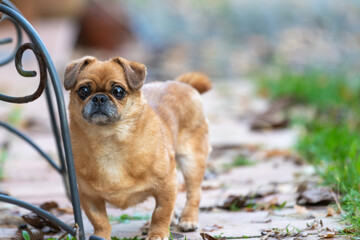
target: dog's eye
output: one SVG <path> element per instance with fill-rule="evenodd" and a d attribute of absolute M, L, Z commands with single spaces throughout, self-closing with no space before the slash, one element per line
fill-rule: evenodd
<path fill-rule="evenodd" d="M 86 86 L 83 86 L 79 88 L 78 93 L 79 97 L 83 100 L 87 98 L 90 94 L 91 92 L 90 88 Z"/>
<path fill-rule="evenodd" d="M 126 94 L 126 92 L 123 88 L 119 86 L 115 86 L 112 90 L 112 93 L 114 97 L 120 100 L 124 98 Z"/>

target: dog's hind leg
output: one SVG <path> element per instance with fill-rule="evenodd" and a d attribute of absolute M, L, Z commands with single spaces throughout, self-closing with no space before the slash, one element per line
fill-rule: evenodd
<path fill-rule="evenodd" d="M 206 160 L 208 156 L 210 150 L 210 146 L 208 142 L 207 126 L 204 128 L 200 128 L 195 132 L 191 138 L 186 140 L 179 144 L 177 155 L 177 161 L 181 169 L 184 176 L 187 194 L 187 199 L 186 204 L 182 212 L 179 225 L 180 230 L 185 231 L 195 231 L 198 227 L 198 222 L 199 206 L 201 198 L 201 185 L 205 171 L 206 165 Z"/>

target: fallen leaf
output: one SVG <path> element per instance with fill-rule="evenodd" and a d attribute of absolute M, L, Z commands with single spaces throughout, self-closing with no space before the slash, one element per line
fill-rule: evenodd
<path fill-rule="evenodd" d="M 330 190 L 326 188 L 317 188 L 319 189 L 315 189 L 305 190 L 306 191 L 300 193 L 299 197 L 297 199 L 297 204 L 303 205 L 307 205 L 314 206 L 312 205 L 321 206 L 325 206 L 329 204 L 334 202 L 334 199 Z"/>
<path fill-rule="evenodd" d="M 273 113 L 267 113 L 259 115 L 254 118 L 250 124 L 251 131 L 252 130 L 265 130 L 274 129 L 285 128 L 287 127 L 289 123 L 289 119 L 281 112 L 277 112 Z"/>
<path fill-rule="evenodd" d="M 206 232 L 210 232 L 218 230 L 223 228 L 224 227 L 214 224 L 216 225 L 209 226 L 207 225 L 203 227 L 202 231 Z"/>
<path fill-rule="evenodd" d="M 299 193 L 301 193 L 307 190 L 308 188 L 308 182 L 303 182 L 298 186 L 297 191 Z"/>
<path fill-rule="evenodd" d="M 220 208 L 232 210 L 231 208 L 242 208 L 246 206 L 247 198 L 243 196 L 230 195 L 224 202 L 223 205 L 219 206 Z"/>
<path fill-rule="evenodd" d="M 200 233 L 201 236 L 203 240 L 226 240 L 226 237 L 224 237 L 216 238 L 206 233 Z"/>
<path fill-rule="evenodd" d="M 57 233 L 61 230 L 58 226 L 43 218 L 34 213 L 30 213 L 22 216 L 22 217 L 26 223 L 40 230 L 45 233 Z"/>
<path fill-rule="evenodd" d="M 308 214 L 308 211 L 306 207 L 300 206 L 296 204 L 294 206 L 295 211 L 299 214 L 306 215 L 304 214 Z"/>
<path fill-rule="evenodd" d="M 23 235 L 23 231 L 27 232 L 28 235 L 31 240 L 43 240 L 44 238 L 44 233 L 37 229 L 29 229 L 26 224 L 22 224 L 24 225 L 20 225 L 17 232 L 16 232 L 15 236 L 10 239 L 17 240 L 24 240 Z"/>
<path fill-rule="evenodd" d="M 319 237 L 326 238 L 333 238 L 336 234 L 336 233 L 332 231 L 328 231 L 326 232 L 321 233 L 320 232 Z"/>
<path fill-rule="evenodd" d="M 53 201 L 48 201 L 50 202 L 46 202 L 40 205 L 40 208 L 45 209 L 43 210 L 49 211 L 53 209 L 58 208 L 58 204 L 57 203 Z"/>
<path fill-rule="evenodd" d="M 62 213 L 69 214 L 73 214 L 73 208 L 71 207 L 68 207 L 64 208 L 57 208 L 58 211 Z"/>
<path fill-rule="evenodd" d="M 328 206 L 327 209 L 327 213 L 326 217 L 331 217 L 335 215 L 336 213 L 336 212 L 332 207 Z"/>
<path fill-rule="evenodd" d="M 346 228 L 342 230 L 344 233 L 348 233 L 349 234 L 354 233 L 357 231 L 353 228 Z"/>
<path fill-rule="evenodd" d="M 271 195 L 277 194 L 278 192 L 275 186 L 273 185 L 267 185 L 269 186 L 264 186 L 259 188 L 255 194 L 253 194 L 253 197 L 256 198 L 261 198 Z M 249 195 L 251 195 L 250 193 Z"/>
<path fill-rule="evenodd" d="M 23 220 L 30 225 L 36 228 L 40 229 L 44 227 L 43 221 L 42 221 L 41 217 L 34 213 L 28 213 L 30 214 L 26 214 L 22 216 Z"/>
<path fill-rule="evenodd" d="M 288 157 L 292 155 L 293 153 L 291 151 L 287 150 L 275 149 L 271 149 L 273 150 L 269 150 L 266 152 L 265 153 L 264 157 L 266 158 L 283 157 Z"/>
<path fill-rule="evenodd" d="M 310 223 L 306 223 L 307 227 L 306 229 L 309 230 L 314 230 L 318 228 L 319 228 L 320 222 L 316 220 L 315 220 Z M 322 226 L 322 221 L 321 224 Z"/>

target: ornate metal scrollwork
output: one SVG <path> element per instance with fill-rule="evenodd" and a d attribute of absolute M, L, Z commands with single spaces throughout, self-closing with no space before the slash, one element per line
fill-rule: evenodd
<path fill-rule="evenodd" d="M 18 49 L 22 42 L 22 34 L 20 26 L 11 18 L 4 14 L 3 14 L 0 19 L 0 23 L 1 22 L 5 20 L 9 20 L 14 26 L 16 31 L 16 39 L 17 37 L 16 45 L 14 48 L 14 49 L 11 54 L 7 57 L 3 59 L 0 60 L 0 66 L 1 66 L 5 65 L 13 60 L 16 54 L 17 49 Z M 13 42 L 13 39 L 11 38 L 0 39 L 0 45 L 7 44 Z"/>
<path fill-rule="evenodd" d="M 36 58 L 38 62 L 40 75 L 40 81 L 37 89 L 33 94 L 21 97 L 13 97 L 2 94 L 0 94 L 0 100 L 13 103 L 27 103 L 35 100 L 39 97 L 40 97 L 44 90 L 46 85 L 47 79 L 47 73 L 41 53 L 33 43 L 25 43 L 18 48 L 15 55 L 15 64 L 17 71 L 21 76 L 26 77 L 34 77 L 37 75 L 35 71 L 27 71 L 23 69 L 22 62 L 22 58 L 23 54 L 27 49 L 31 49 L 36 57 Z"/>
<path fill-rule="evenodd" d="M 38 88 L 33 94 L 21 97 L 13 97 L 0 94 L 0 102 L 3 101 L 13 103 L 25 103 L 33 101 L 40 97 L 45 89 L 45 94 L 49 112 L 51 124 L 57 147 L 60 164 L 58 164 L 27 136 L 4 122 L 0 122 L 0 127 L 3 127 L 23 139 L 38 151 L 38 152 L 55 170 L 61 174 L 66 185 L 68 184 L 70 193 L 70 197 L 74 212 L 75 223 L 79 228 L 76 230 L 44 210 L 18 199 L 0 193 L 0 201 L 11 203 L 32 211 L 54 223 L 67 232 L 74 236 L 77 235 L 80 240 L 84 240 L 85 237 L 76 178 L 71 145 L 68 123 L 67 122 L 66 109 L 59 78 L 51 58 L 43 42 L 35 30 L 32 26 L 9 0 L 0 0 L 0 22 L 4 20 L 8 20 L 15 26 L 17 38 L 16 45 L 10 55 L 0 60 L 0 67 L 14 60 L 17 71 L 21 76 L 28 77 L 34 77 L 37 75 L 36 71 L 29 71 L 24 69 L 22 63 L 23 53 L 27 50 L 31 50 L 35 56 L 37 60 L 39 68 L 40 80 Z M 29 43 L 22 44 L 22 32 L 26 33 L 30 40 Z M 0 45 L 10 43 L 14 40 L 11 38 L 0 39 Z M 56 101 L 56 105 L 53 104 L 50 88 L 52 86 Z M 47 79 L 48 74 L 51 81 Z"/>
<path fill-rule="evenodd" d="M 17 34 L 17 42 L 15 50 L 13 51 L 11 55 L 0 61 L 0 66 L 4 65 L 10 62 L 15 58 L 15 64 L 17 71 L 21 76 L 26 77 L 33 77 L 37 76 L 36 71 L 28 71 L 23 69 L 22 62 L 23 53 L 28 49 L 32 50 L 38 62 L 39 69 L 40 75 L 40 81 L 37 90 L 33 94 L 21 97 L 13 97 L 2 94 L 0 94 L 0 100 L 13 103 L 27 103 L 35 100 L 40 97 L 44 90 L 46 85 L 47 79 L 47 73 L 45 65 L 41 51 L 37 48 L 35 44 L 31 43 L 26 43 L 21 45 L 22 37 L 20 26 L 11 18 L 4 14 L 0 20 L 0 22 L 5 19 L 7 19 L 11 21 L 15 27 Z M 12 38 L 7 38 L 0 40 L 0 44 L 6 44 L 12 42 Z"/>

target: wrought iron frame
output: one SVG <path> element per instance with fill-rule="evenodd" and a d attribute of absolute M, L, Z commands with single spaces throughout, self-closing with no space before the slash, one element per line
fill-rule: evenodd
<path fill-rule="evenodd" d="M 8 0 L 0 0 L 0 21 L 9 20 L 15 27 L 17 38 L 16 46 L 10 56 L 0 60 L 0 66 L 6 65 L 14 59 L 17 72 L 24 77 L 34 77 L 37 75 L 36 71 L 28 71 L 23 68 L 22 63 L 22 59 L 23 53 L 27 50 L 31 50 L 34 54 L 38 62 L 40 77 L 40 81 L 37 89 L 33 94 L 22 97 L 14 97 L 0 94 L 0 101 L 2 101 L 19 104 L 27 103 L 35 100 L 42 95 L 44 89 L 50 117 L 50 121 L 56 144 L 60 164 L 57 163 L 26 135 L 8 124 L 0 121 L 0 126 L 15 134 L 31 145 L 62 177 L 73 207 L 75 223 L 75 227 L 70 226 L 65 223 L 50 213 L 40 208 L 23 201 L 0 193 L 0 201 L 16 205 L 32 211 L 44 218 L 55 224 L 73 236 L 78 236 L 81 240 L 85 239 L 84 229 L 83 224 L 76 178 L 72 150 L 64 100 L 59 78 L 52 60 L 44 44 L 34 28 L 24 17 L 18 9 Z M 23 31 L 27 34 L 31 42 L 22 44 L 22 34 Z M 57 112 L 51 96 L 50 88 L 52 85 L 55 95 Z M 12 38 L 0 39 L 0 44 L 7 44 L 13 42 Z M 90 239 L 102 239 L 95 236 L 91 236 Z M 48 74 L 51 78 L 48 82 Z"/>

